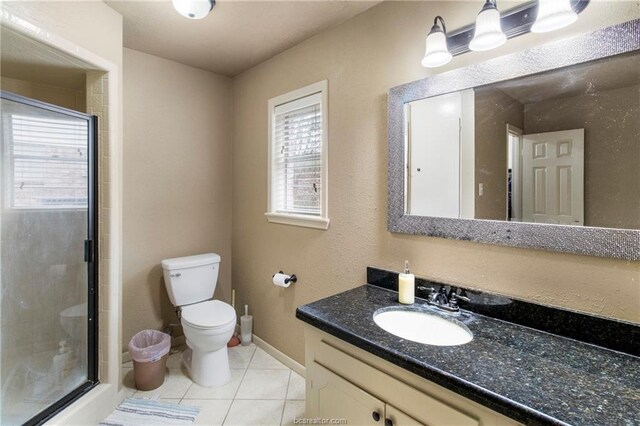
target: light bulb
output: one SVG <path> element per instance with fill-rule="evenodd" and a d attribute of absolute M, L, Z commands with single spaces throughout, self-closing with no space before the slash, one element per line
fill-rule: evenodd
<path fill-rule="evenodd" d="M 434 25 L 432 26 L 431 30 L 426 39 L 426 45 L 425 54 L 421 62 L 424 67 L 432 68 L 444 65 L 451 61 L 452 55 L 449 51 L 447 45 L 446 31 L 444 23 L 441 17 L 438 16 L 434 21 Z M 436 20 L 440 19 L 442 23 L 443 29 L 439 27 Z"/>
<path fill-rule="evenodd" d="M 576 12 L 571 7 L 570 0 L 539 0 L 538 7 L 538 13 L 535 21 L 530 30 L 535 33 L 542 33 L 551 31 L 562 28 L 571 24 L 577 20 L 578 16 Z"/>
<path fill-rule="evenodd" d="M 469 45 L 469 49 L 473 51 L 486 51 L 500 46 L 506 42 L 506 37 L 501 27 L 500 14 L 495 4 L 491 0 L 487 0 L 483 8 L 477 16 L 474 36 Z"/>

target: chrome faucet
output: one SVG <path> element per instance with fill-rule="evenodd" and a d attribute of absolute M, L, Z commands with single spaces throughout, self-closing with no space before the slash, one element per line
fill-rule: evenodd
<path fill-rule="evenodd" d="M 470 302 L 469 298 L 463 295 L 458 295 L 456 287 L 451 287 L 448 293 L 443 285 L 438 291 L 431 287 L 418 286 L 417 290 L 428 291 L 427 302 L 428 304 L 437 308 L 445 310 L 449 312 L 458 312 L 460 309 L 458 303 L 459 300 Z"/>

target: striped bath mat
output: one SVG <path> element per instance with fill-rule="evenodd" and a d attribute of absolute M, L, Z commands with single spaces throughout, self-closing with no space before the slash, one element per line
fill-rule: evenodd
<path fill-rule="evenodd" d="M 99 424 L 107 426 L 151 425 L 172 424 L 170 425 L 189 424 L 194 422 L 200 410 L 200 407 L 188 405 L 182 405 L 154 400 L 129 398 L 123 402 L 104 420 Z"/>

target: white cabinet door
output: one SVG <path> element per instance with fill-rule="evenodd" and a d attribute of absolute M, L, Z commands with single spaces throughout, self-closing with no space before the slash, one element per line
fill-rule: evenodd
<path fill-rule="evenodd" d="M 386 403 L 385 412 L 385 426 L 410 426 L 423 425 L 423 424 L 396 408 Z"/>
<path fill-rule="evenodd" d="M 345 419 L 348 425 L 384 425 L 385 416 L 385 403 L 314 362 L 312 370 L 314 376 L 306 378 L 311 381 L 310 392 L 307 396 L 307 417 L 317 417 L 323 419 Z"/>
<path fill-rule="evenodd" d="M 582 226 L 584 222 L 584 129 L 577 129 L 563 131 L 524 135 L 523 140 L 523 222 L 529 222 Z"/>

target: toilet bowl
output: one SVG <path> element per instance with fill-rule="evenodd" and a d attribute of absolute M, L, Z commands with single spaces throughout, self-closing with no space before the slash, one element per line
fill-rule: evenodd
<path fill-rule="evenodd" d="M 179 310 L 187 345 L 191 349 L 183 354 L 183 360 L 194 382 L 202 386 L 209 387 L 222 385 L 230 379 L 227 345 L 233 334 L 236 324 L 236 313 L 232 306 L 219 300 L 212 300 L 217 282 L 219 264 L 221 260 L 219 255 L 212 253 L 163 260 L 162 264 L 166 288 L 170 300 Z"/>
<path fill-rule="evenodd" d="M 229 305 L 219 300 L 211 300 L 184 307 L 182 311 L 181 322 L 186 339 L 187 346 L 191 349 L 191 353 L 187 353 L 184 359 L 184 363 L 194 381 L 201 386 L 210 387 L 222 385 L 230 380 L 230 372 L 228 358 L 227 344 L 234 332 L 236 323 L 236 311 Z"/>
<path fill-rule="evenodd" d="M 84 339 L 87 332 L 87 321 L 88 305 L 85 301 L 85 303 L 78 304 L 65 309 L 59 314 L 60 325 L 65 332 L 71 339 L 78 340 Z"/>

